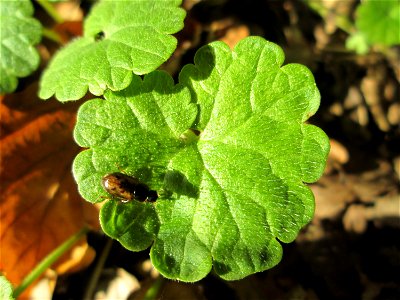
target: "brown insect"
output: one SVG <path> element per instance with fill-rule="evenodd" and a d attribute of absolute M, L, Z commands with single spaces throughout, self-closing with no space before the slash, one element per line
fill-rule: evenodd
<path fill-rule="evenodd" d="M 142 202 L 148 201 L 149 202 L 154 202 L 157 200 L 158 196 L 157 192 L 153 190 L 150 190 L 148 186 L 142 183 L 135 177 L 124 174 L 119 172 L 109 174 L 105 175 L 102 179 L 102 186 L 109 194 L 118 198 L 125 203 L 134 200 Z"/>

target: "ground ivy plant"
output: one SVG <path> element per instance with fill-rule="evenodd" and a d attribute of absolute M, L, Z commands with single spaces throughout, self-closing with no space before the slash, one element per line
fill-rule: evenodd
<path fill-rule="evenodd" d="M 319 128 L 304 123 L 318 108 L 320 97 L 312 75 L 304 66 L 293 64 L 282 67 L 284 54 L 278 46 L 257 37 L 250 37 L 241 41 L 232 52 L 223 42 L 214 42 L 198 51 L 194 65 L 187 66 L 182 70 L 177 86 L 168 74 L 156 70 L 142 78 L 135 76 L 128 88 L 118 92 L 106 91 L 104 99 L 93 99 L 81 106 L 75 130 L 75 138 L 79 145 L 88 149 L 76 157 L 73 171 L 83 197 L 94 203 L 109 197 L 100 184 L 103 175 L 120 169 L 137 177 L 162 195 L 155 203 L 141 203 L 134 201 L 126 204 L 112 199 L 108 200 L 101 209 L 100 218 L 103 229 L 110 236 L 118 240 L 128 249 L 139 251 L 151 246 L 151 258 L 155 267 L 166 277 L 186 281 L 197 281 L 208 274 L 211 268 L 224 279 L 233 280 L 267 269 L 277 264 L 281 258 L 282 250 L 279 241 L 290 242 L 294 240 L 298 232 L 312 217 L 314 209 L 313 195 L 304 182 L 314 182 L 322 175 L 329 146 L 327 137 Z"/>
<path fill-rule="evenodd" d="M 0 55 L 1 59 L 0 68 L 0 94 L 11 93 L 16 89 L 18 82 L 18 77 L 25 77 L 31 74 L 39 66 L 39 55 L 34 45 L 41 41 L 42 29 L 40 22 L 33 18 L 33 6 L 29 0 L 20 0 L 18 1 L 0 1 Z"/>
<path fill-rule="evenodd" d="M 359 4 L 356 11 L 356 20 L 355 18 L 356 31 L 350 36 L 346 42 L 346 46 L 360 54 L 364 54 L 368 52 L 370 46 L 373 45 L 387 46 L 387 47 L 400 44 L 400 1 L 393 1 L 387 0 L 383 1 L 367 0 Z"/>
<path fill-rule="evenodd" d="M 119 90 L 126 88 L 131 81 L 134 74 L 145 74 L 154 70 L 168 59 L 176 47 L 177 41 L 171 34 L 182 29 L 185 13 L 183 9 L 179 7 L 181 0 L 130 0 L 128 1 L 102 1 L 93 7 L 90 14 L 84 23 L 84 33 L 83 37 L 76 39 L 66 47 L 59 51 L 43 74 L 39 95 L 42 99 L 47 99 L 54 95 L 61 101 L 76 100 L 81 98 L 89 91 L 95 95 L 102 95 L 106 89 Z"/>
<path fill-rule="evenodd" d="M 328 138 L 320 128 L 305 123 L 318 109 L 320 96 L 311 72 L 304 66 L 297 64 L 283 65 L 284 55 L 280 47 L 259 37 L 249 37 L 239 42 L 233 50 L 221 42 L 214 42 L 201 48 L 195 56 L 194 64 L 185 66 L 180 73 L 177 85 L 168 73 L 154 70 L 172 53 L 176 41 L 169 34 L 181 29 L 183 14 L 178 1 L 164 1 L 148 0 L 127 2 L 103 1 L 94 8 L 85 23 L 85 36 L 63 49 L 54 59 L 42 79 L 40 95 L 45 99 L 54 94 L 62 101 L 81 98 L 88 90 L 97 95 L 104 93 L 104 97 L 87 101 L 79 109 L 74 135 L 77 143 L 85 149 L 74 160 L 73 171 L 81 196 L 93 203 L 104 202 L 100 212 L 100 221 L 104 232 L 130 250 L 139 251 L 151 247 L 150 255 L 153 265 L 167 278 L 190 282 L 202 279 L 212 270 L 224 279 L 233 280 L 273 267 L 280 261 L 282 254 L 281 242 L 287 243 L 293 241 L 301 228 L 311 220 L 314 210 L 313 194 L 306 184 L 316 181 L 322 174 L 329 148 Z M 134 177 L 158 192 L 159 197 L 155 203 L 132 201 L 124 203 L 110 196 L 100 185 L 104 174 L 121 171 Z"/>

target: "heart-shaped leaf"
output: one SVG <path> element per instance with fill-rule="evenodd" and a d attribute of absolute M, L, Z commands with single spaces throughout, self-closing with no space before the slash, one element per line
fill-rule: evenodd
<path fill-rule="evenodd" d="M 42 28 L 40 23 L 36 19 L 32 18 L 33 12 L 33 6 L 29 0 L 21 0 L 17 1 L 0 1 L 0 26 L 1 30 L 0 39 L 0 55 L 1 59 L 0 70 L 0 94 L 11 93 L 16 89 L 18 82 L 17 77 L 25 77 L 32 73 L 38 67 L 40 59 L 37 51 L 34 45 L 38 43 L 41 38 Z"/>
<path fill-rule="evenodd" d="M 315 182 L 322 174 L 329 148 L 328 138 L 319 128 L 304 123 L 318 109 L 320 97 L 311 72 L 303 66 L 295 64 L 281 66 L 285 57 L 278 46 L 261 38 L 252 37 L 242 40 L 232 52 L 223 42 L 215 42 L 197 52 L 194 65 L 185 66 L 180 75 L 180 83 L 174 86 L 170 77 L 162 72 L 151 73 L 142 80 L 136 76 L 127 90 L 116 93 L 111 91 L 105 95 L 106 100 L 97 99 L 86 102 L 79 111 L 75 134 L 76 142 L 89 149 L 77 155 L 74 164 L 74 175 L 84 198 L 94 203 L 111 197 L 101 187 L 101 176 L 121 169 L 137 178 L 159 193 L 159 199 L 154 203 L 133 201 L 126 204 L 114 199 L 106 202 L 101 211 L 101 224 L 105 232 L 122 243 L 127 249 L 140 250 L 152 245 L 151 258 L 154 265 L 164 276 L 189 282 L 199 280 L 208 274 L 213 266 L 216 273 L 225 279 L 234 280 L 270 268 L 279 262 L 282 252 L 280 242 L 292 242 L 298 232 L 313 217 L 314 201 L 312 193 L 304 182 Z"/>
<path fill-rule="evenodd" d="M 74 41 L 57 53 L 43 75 L 39 95 L 43 99 L 47 99 L 54 95 L 61 101 L 76 100 L 82 98 L 88 90 L 95 95 L 102 95 L 107 88 L 116 91 L 126 88 L 130 83 L 133 77 L 132 71 L 136 74 L 145 74 L 154 70 L 168 59 L 176 47 L 177 41 L 171 34 L 175 33 L 183 27 L 184 10 L 179 7 L 181 0 L 136 0 L 134 1 L 102 1 L 93 8 L 84 25 L 84 36 Z"/>
<path fill-rule="evenodd" d="M 363 1 L 357 8 L 356 26 L 365 37 L 370 44 L 381 44 L 389 46 L 391 45 L 400 44 L 400 1 L 383 1 L 369 0 L 367 1 Z"/>

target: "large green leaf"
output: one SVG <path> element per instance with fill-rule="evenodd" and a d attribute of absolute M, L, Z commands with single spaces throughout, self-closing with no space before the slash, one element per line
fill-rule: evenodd
<path fill-rule="evenodd" d="M 396 0 L 368 0 L 363 2 L 357 7 L 356 26 L 364 35 L 370 44 L 381 44 L 389 46 L 391 45 L 400 44 L 400 1 Z"/>
<path fill-rule="evenodd" d="M 33 10 L 33 6 L 29 0 L 21 0 L 17 1 L 0 1 L 0 55 L 1 59 L 0 70 L 0 94 L 9 93 L 13 92 L 16 88 L 18 83 L 17 77 L 25 77 L 32 73 L 38 67 L 40 59 L 37 51 L 34 45 L 38 43 L 41 38 L 42 28 L 40 23 L 36 19 L 32 18 Z"/>
<path fill-rule="evenodd" d="M 93 8 L 84 25 L 84 37 L 75 40 L 57 53 L 42 76 L 39 96 L 44 99 L 48 99 L 54 94 L 60 101 L 75 100 L 84 96 L 88 89 L 93 95 L 102 95 L 107 88 L 116 91 L 126 88 L 130 83 L 133 77 L 132 72 L 136 74 L 145 74 L 154 70 L 168 59 L 176 47 L 177 41 L 171 34 L 175 33 L 183 27 L 184 10 L 179 7 L 181 0 L 146 0 L 112 1 L 103 0 Z"/>
<path fill-rule="evenodd" d="M 77 156 L 74 163 L 74 174 L 83 197 L 92 202 L 99 202 L 111 197 L 101 187 L 101 179 L 105 174 L 122 170 L 137 177 L 151 188 L 158 191 L 160 197 L 155 203 L 123 202 L 111 198 L 102 207 L 100 219 L 104 231 L 129 249 L 136 250 L 146 249 L 153 242 L 151 257 L 154 266 L 166 277 L 189 282 L 199 280 L 208 274 L 212 267 L 223 279 L 234 280 L 270 268 L 280 262 L 282 251 L 279 241 L 290 242 L 294 240 L 298 232 L 313 217 L 314 201 L 312 193 L 305 183 L 315 181 L 322 175 L 329 147 L 328 137 L 319 128 L 304 123 L 318 109 L 320 96 L 312 75 L 306 67 L 295 64 L 281 66 L 284 60 L 283 51 L 276 45 L 256 36 L 242 40 L 232 52 L 224 43 L 215 42 L 198 51 L 194 65 L 188 65 L 181 71 L 179 84 L 174 86 L 170 76 L 158 71 L 150 74 L 142 80 L 136 76 L 126 91 L 105 93 L 106 100 L 96 99 L 86 102 L 79 111 L 75 134 L 76 141 L 83 147 L 89 148 Z"/>

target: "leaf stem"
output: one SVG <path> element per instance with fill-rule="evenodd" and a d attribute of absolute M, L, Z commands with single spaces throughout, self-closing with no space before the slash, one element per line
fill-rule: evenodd
<path fill-rule="evenodd" d="M 155 300 L 162 286 L 165 281 L 165 279 L 160 275 L 153 284 L 147 291 L 144 296 L 143 300 Z"/>
<path fill-rule="evenodd" d="M 86 234 L 90 230 L 85 227 L 73 235 L 44 258 L 23 280 L 18 287 L 16 287 L 13 294 L 16 299 L 20 294 L 34 281 L 48 268 L 61 256 L 71 248 L 80 238 Z"/>
<path fill-rule="evenodd" d="M 62 18 L 55 9 L 53 5 L 47 0 L 37 0 L 37 3 L 42 6 L 42 8 L 46 11 L 49 16 L 51 16 L 53 20 L 57 23 L 63 23 L 64 21 Z"/>
<path fill-rule="evenodd" d="M 50 29 L 44 28 L 43 28 L 42 32 L 43 36 L 47 38 L 52 41 L 56 42 L 58 44 L 62 45 L 63 43 L 63 42 L 58 34 L 54 31 Z"/>
<path fill-rule="evenodd" d="M 85 295 L 84 295 L 83 299 L 93 299 L 93 294 L 105 263 L 107 258 L 108 257 L 113 243 L 113 239 L 108 239 L 106 244 L 104 248 L 92 274 L 86 289 Z"/>
<path fill-rule="evenodd" d="M 349 34 L 350 34 L 354 33 L 356 29 L 355 28 L 353 24 L 346 15 L 335 14 L 334 13 L 336 26 L 341 29 L 345 32 Z M 319 14 L 322 18 L 326 19 L 330 13 L 330 10 L 325 7 L 322 3 L 317 1 L 305 0 L 305 3 L 313 10 Z"/>

